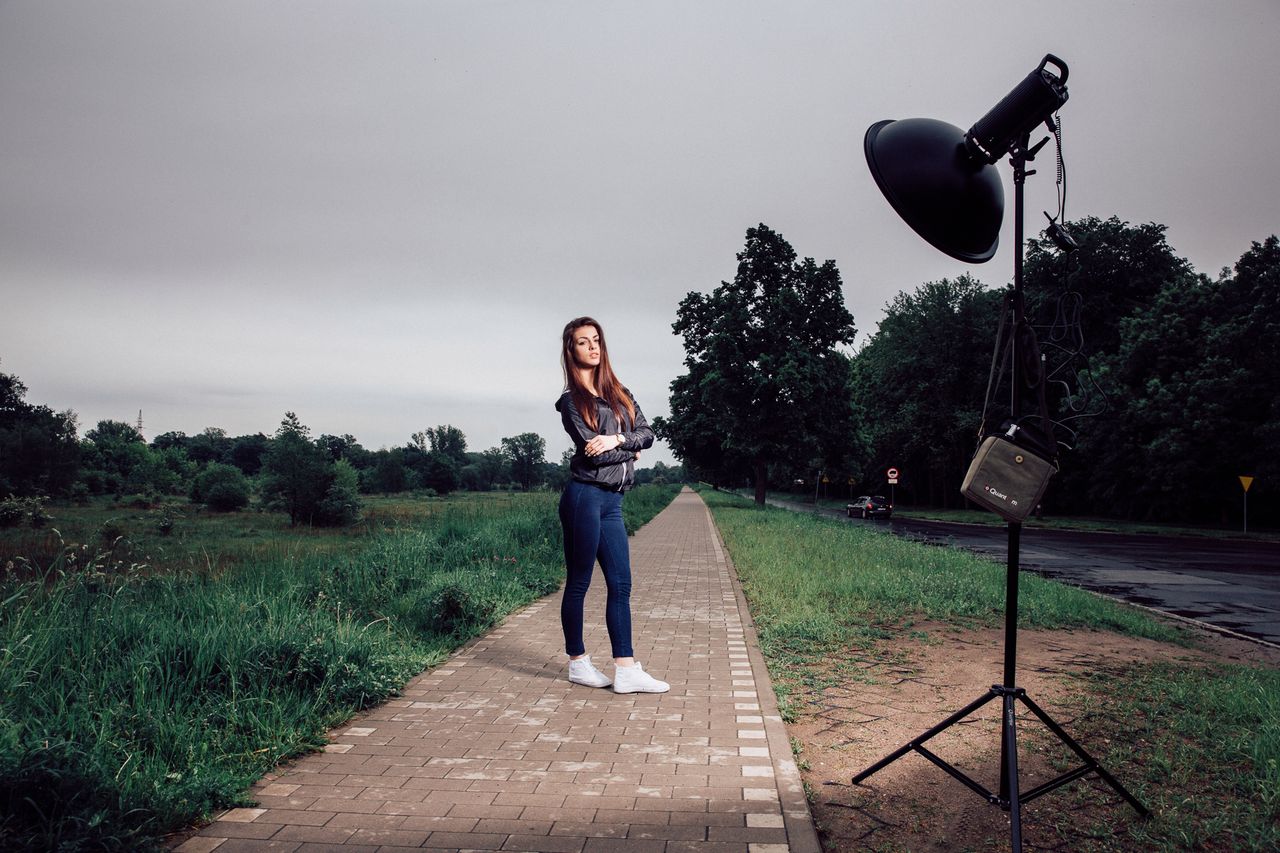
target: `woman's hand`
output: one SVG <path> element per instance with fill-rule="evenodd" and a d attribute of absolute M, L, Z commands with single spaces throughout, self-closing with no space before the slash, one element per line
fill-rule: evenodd
<path fill-rule="evenodd" d="M 583 450 L 587 456 L 594 456 L 615 449 L 620 446 L 623 440 L 621 436 L 616 434 L 610 435 L 597 435 L 587 442 Z"/>

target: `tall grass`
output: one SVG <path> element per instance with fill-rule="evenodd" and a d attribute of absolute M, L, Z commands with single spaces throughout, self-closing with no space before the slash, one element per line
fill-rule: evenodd
<path fill-rule="evenodd" d="M 374 536 L 354 554 L 315 553 L 291 539 L 228 571 L 137 574 L 73 565 L 65 551 L 42 568 L 42 578 L 0 582 L 0 850 L 139 850 L 154 845 L 161 835 L 239 801 L 250 783 L 284 758 L 321 746 L 325 730 L 355 712 L 391 697 L 408 679 L 516 608 L 559 587 L 563 573 L 561 535 L 553 495 L 544 493 L 446 506 L 416 526 Z M 629 525 L 637 527 L 669 501 L 676 489 L 639 489 L 628 500 Z"/>
<path fill-rule="evenodd" d="M 1236 665 L 1200 666 L 1164 662 L 1131 666 L 1119 672 L 1085 674 L 1087 688 L 1071 702 L 1080 736 L 1102 746 L 1101 763 L 1125 780 L 1133 780 L 1131 790 L 1157 814 L 1156 820 L 1124 823 L 1125 835 L 1116 837 L 1116 824 L 1103 815 L 1084 828 L 1099 841 L 1095 849 L 1275 851 L 1280 848 L 1280 672 Z"/>
<path fill-rule="evenodd" d="M 865 526 L 773 508 L 758 508 L 738 496 L 706 491 L 702 492 L 725 538 L 760 626 L 762 643 L 825 645 L 846 642 L 851 635 L 879 636 L 885 627 L 916 618 L 971 624 L 995 625 L 1003 618 L 1006 587 L 1005 566 L 965 552 L 908 541 Z M 1134 609 L 1055 582 L 1024 574 L 1019 579 L 1019 625 L 1025 627 L 1086 627 L 1169 641 L 1179 639 L 1178 631 Z"/>

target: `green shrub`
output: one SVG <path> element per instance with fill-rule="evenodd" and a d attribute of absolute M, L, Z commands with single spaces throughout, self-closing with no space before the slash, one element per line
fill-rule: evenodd
<path fill-rule="evenodd" d="M 45 498 L 27 498 L 27 506 L 29 517 L 29 524 L 32 529 L 42 529 L 54 518 L 45 511 Z"/>
<path fill-rule="evenodd" d="M 0 501 L 0 527 L 15 527 L 21 524 L 27 515 L 26 500 L 10 496 Z"/>
<path fill-rule="evenodd" d="M 336 527 L 350 526 L 360 519 L 359 476 L 355 468 L 345 460 L 339 460 L 333 464 L 333 478 L 322 499 L 317 503 L 313 520 L 316 525 Z"/>
<path fill-rule="evenodd" d="M 10 496 L 0 502 L 0 528 L 20 526 L 25 520 L 32 529 L 40 529 L 46 526 L 54 518 L 45 511 L 45 497 L 31 497 L 21 498 Z"/>
<path fill-rule="evenodd" d="M 192 500 L 203 503 L 212 510 L 226 512 L 243 509 L 249 505 L 250 491 L 249 482 L 240 469 L 234 466 L 218 463 L 212 463 L 203 470 L 193 484 L 191 495 Z"/>

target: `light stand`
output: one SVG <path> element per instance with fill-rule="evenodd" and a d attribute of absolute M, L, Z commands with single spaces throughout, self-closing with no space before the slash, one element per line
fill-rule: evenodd
<path fill-rule="evenodd" d="M 852 778 L 855 785 L 910 752 L 917 752 L 992 804 L 1010 812 L 1012 850 L 1021 851 L 1021 806 L 1074 780 L 1096 773 L 1144 818 L 1151 813 L 1016 684 L 1018 588 L 1021 522 L 1008 522 L 1003 680 L 977 699 Z M 1029 148 L 1030 130 L 1050 117 L 1065 100 L 1066 65 L 1050 54 L 1036 70 L 967 133 L 962 141 L 969 156 L 965 162 L 956 154 L 949 168 L 961 170 L 966 181 L 991 180 L 974 171 L 974 160 L 985 160 L 988 166 L 1009 152 L 1015 187 L 1013 327 L 1010 346 L 1013 420 L 1027 408 L 1027 378 L 1020 368 L 1018 346 L 1026 321 L 1023 293 L 1024 187 L 1028 163 L 1044 143 Z M 932 738 L 996 699 L 1001 699 L 1001 752 L 999 792 L 994 793 L 924 746 Z M 886 121 L 869 128 L 865 142 L 868 161 L 879 186 L 903 218 L 924 237 L 946 253 L 973 262 L 983 262 L 994 254 L 1001 212 L 996 214 L 993 233 L 982 235 L 966 232 L 952 239 L 934 213 L 925 214 L 905 200 L 900 185 L 893 184 L 896 163 L 891 152 L 876 147 Z M 1016 713 L 1019 701 L 1084 763 L 1026 792 L 1021 792 L 1018 779 Z M 1062 70 L 1056 79 L 1044 70 L 1049 63 Z M 934 123 L 922 127 L 927 136 L 939 135 Z M 985 186 L 976 196 L 984 203 L 989 191 Z M 1000 127 L 1013 134 L 1000 138 Z M 990 221 L 991 211 L 979 210 Z M 908 122 L 932 122 L 916 118 Z"/>

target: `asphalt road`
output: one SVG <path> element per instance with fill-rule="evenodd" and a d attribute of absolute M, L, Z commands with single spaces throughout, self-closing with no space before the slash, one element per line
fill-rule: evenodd
<path fill-rule="evenodd" d="M 1020 568 L 1123 600 L 1194 619 L 1271 643 L 1280 644 L 1280 543 L 1202 538 L 1051 530 L 1024 526 L 1021 537 Z M 891 521 L 848 520 L 852 523 L 886 527 L 897 534 L 989 555 L 1003 562 L 1007 558 L 1008 528 L 895 518 Z M 786 504 L 787 508 L 814 511 L 812 505 Z M 844 513 L 830 513 L 844 519 Z"/>

